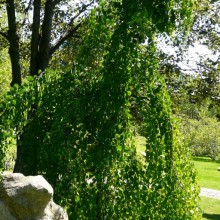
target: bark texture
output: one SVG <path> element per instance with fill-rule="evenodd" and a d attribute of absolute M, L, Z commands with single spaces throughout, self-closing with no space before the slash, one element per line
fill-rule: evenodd
<path fill-rule="evenodd" d="M 9 42 L 9 53 L 11 62 L 12 70 L 12 79 L 11 86 L 13 86 L 15 84 L 21 85 L 21 72 L 20 63 L 19 44 L 19 38 L 17 34 L 16 20 L 15 13 L 15 9 L 14 0 L 6 0 L 7 11 L 8 17 L 8 38 L 7 38 Z"/>

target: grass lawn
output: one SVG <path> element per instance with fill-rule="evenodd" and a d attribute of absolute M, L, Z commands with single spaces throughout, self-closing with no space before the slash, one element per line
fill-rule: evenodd
<path fill-rule="evenodd" d="M 213 161 L 209 158 L 201 157 L 194 157 L 193 160 L 196 169 L 198 173 L 199 183 L 201 187 L 209 188 L 213 189 L 220 190 L 220 171 L 216 170 L 220 167 L 220 162 Z M 200 206 L 203 212 L 203 219 L 210 220 L 220 220 L 220 200 L 215 199 L 206 197 L 201 197 Z"/>
<path fill-rule="evenodd" d="M 200 206 L 203 212 L 203 218 L 201 219 L 208 220 L 220 220 L 220 200 L 210 198 L 206 197 L 201 197 Z"/>
<path fill-rule="evenodd" d="M 220 171 L 218 171 L 218 167 L 220 167 L 220 163 L 218 162 L 212 161 L 211 159 L 203 157 L 194 157 L 194 160 L 193 160 L 195 167 L 198 172 L 199 183 L 201 187 L 204 187 L 213 189 L 220 190 Z"/>

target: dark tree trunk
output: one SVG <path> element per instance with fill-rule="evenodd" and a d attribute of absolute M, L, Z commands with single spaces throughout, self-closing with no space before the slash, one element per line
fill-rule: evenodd
<path fill-rule="evenodd" d="M 40 38 L 40 20 L 41 0 L 34 0 L 33 21 L 32 31 L 31 46 L 30 70 L 30 75 L 34 76 L 38 74 L 39 70 L 44 71 L 48 67 L 50 56 L 50 43 L 51 39 L 52 23 L 54 12 L 55 3 L 51 0 L 47 0 L 45 4 L 45 11 L 44 18 L 42 26 L 42 35 Z M 27 167 L 26 160 L 27 158 L 24 157 L 24 155 L 32 155 L 31 152 L 33 150 L 31 146 L 26 149 L 22 143 L 24 140 L 26 133 L 24 128 L 23 133 L 18 137 L 17 142 L 17 156 L 16 163 L 14 168 L 14 172 L 22 173 L 26 175 L 30 174 Z M 28 113 L 28 118 L 31 119 L 35 117 L 35 106 L 33 105 Z M 28 152 L 26 151 L 30 151 L 30 154 Z M 37 149 L 34 150 L 37 152 Z"/>
<path fill-rule="evenodd" d="M 41 4 L 41 0 L 34 0 L 33 18 L 32 34 L 31 43 L 31 51 L 30 68 L 30 75 L 35 76 L 33 75 L 38 75 L 38 71 L 39 49 L 40 33 L 39 35 L 40 27 L 40 16 Z"/>
<path fill-rule="evenodd" d="M 17 34 L 16 20 L 15 13 L 15 9 L 14 0 L 6 0 L 7 11 L 8 17 L 8 38 L 7 38 L 9 42 L 9 53 L 11 62 L 12 70 L 12 79 L 11 86 L 13 86 L 15 84 L 21 85 L 21 71 L 20 64 L 19 45 L 19 38 Z"/>
<path fill-rule="evenodd" d="M 39 47 L 39 53 L 38 70 L 44 71 L 48 66 L 50 57 L 49 51 L 50 53 L 51 30 L 52 32 L 52 23 L 54 12 L 55 3 L 51 0 L 48 0 L 45 5 L 45 13 L 43 22 L 42 27 L 42 34 Z"/>
<path fill-rule="evenodd" d="M 40 16 L 41 4 L 41 0 L 34 0 L 33 20 L 32 33 L 31 44 L 31 48 L 30 67 L 30 75 L 34 76 L 38 74 L 38 65 L 39 45 L 40 33 L 39 35 L 40 29 Z M 23 134 L 19 134 L 17 138 L 17 156 L 15 166 L 13 172 L 20 173 L 22 173 L 28 175 L 26 171 L 26 167 L 24 155 L 24 150 L 28 149 L 24 149 L 24 147 L 22 143 L 25 136 L 25 130 L 24 128 Z M 31 116 L 30 112 L 34 111 L 32 106 L 29 113 L 28 114 L 29 119 Z M 13 75 L 14 71 L 12 68 L 12 73 Z M 8 13 L 8 17 L 10 17 L 9 15 Z M 10 45 L 11 47 L 11 43 L 10 41 Z"/>
<path fill-rule="evenodd" d="M 55 11 L 55 6 L 61 2 L 61 0 L 46 0 L 45 4 L 43 22 L 41 26 L 41 18 L 42 0 L 33 0 L 33 19 L 31 41 L 30 50 L 30 75 L 34 76 L 39 74 L 39 70 L 44 71 L 48 67 L 49 61 L 52 55 L 65 41 L 73 36 L 77 32 L 80 27 L 82 23 L 80 23 L 74 27 L 71 26 L 74 20 L 75 19 L 71 20 L 69 27 L 66 32 L 62 34 L 60 38 L 55 45 L 51 46 L 51 39 L 52 27 L 53 19 Z M 12 80 L 11 85 L 13 86 L 15 84 L 21 85 L 21 74 L 19 48 L 19 39 L 17 33 L 15 11 L 15 7 L 14 0 L 6 0 L 8 21 L 8 34 L 0 32 L 1 35 L 6 38 L 9 42 L 9 52 L 11 61 L 12 69 Z M 26 174 L 26 169 L 27 165 L 24 155 L 28 155 L 28 151 L 32 148 L 25 149 L 23 144 L 25 140 L 26 136 L 26 132 L 24 127 L 23 133 L 17 136 L 17 156 L 16 163 L 14 168 L 14 172 L 20 172 Z M 35 117 L 35 108 L 33 104 L 28 114 L 29 119 Z M 72 18 L 77 18 L 92 3 L 90 3 L 81 11 L 80 11 L 78 15 Z M 29 2 L 29 7 L 32 3 L 32 2 Z M 27 8 L 28 11 L 30 7 Z"/>
<path fill-rule="evenodd" d="M 9 42 L 9 54 L 11 62 L 12 72 L 12 79 L 11 86 L 15 85 L 16 84 L 21 85 L 21 76 L 20 59 L 19 42 L 19 38 L 17 34 L 16 20 L 15 13 L 15 9 L 14 0 L 6 0 L 7 11 L 8 19 L 8 31 L 7 38 Z M 17 155 L 21 155 L 16 159 L 16 165 L 14 169 L 14 172 L 18 172 L 22 166 L 21 164 L 22 160 L 21 159 L 22 157 L 20 137 L 18 135 L 17 140 Z"/>
<path fill-rule="evenodd" d="M 22 137 L 17 137 L 17 156 L 16 161 L 13 172 L 16 173 L 23 173 L 24 175 L 23 168 L 23 154 L 21 141 L 20 138 Z"/>

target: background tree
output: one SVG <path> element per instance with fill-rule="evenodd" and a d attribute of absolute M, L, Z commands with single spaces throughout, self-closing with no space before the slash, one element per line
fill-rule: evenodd
<path fill-rule="evenodd" d="M 17 84 L 21 84 L 22 76 L 27 75 L 30 69 L 30 75 L 38 75 L 40 71 L 44 71 L 47 67 L 51 58 L 56 50 L 58 50 L 61 45 L 70 38 L 76 36 L 78 31 L 82 24 L 84 19 L 88 14 L 89 7 L 96 2 L 95 1 L 71 2 L 67 1 L 53 0 L 40 1 L 42 0 L 26 1 L 6 0 L 1 7 L 1 11 L 6 14 L 8 19 L 7 26 L 1 26 L 2 30 L 0 32 L 1 36 L 7 40 L 9 45 L 9 52 L 12 68 L 12 80 L 11 85 Z M 28 64 L 29 70 L 24 68 L 24 63 Z"/>
<path fill-rule="evenodd" d="M 196 8 L 194 12 L 193 24 L 190 29 L 188 36 L 182 36 L 177 33 L 176 38 L 172 39 L 163 35 L 159 38 L 162 45 L 160 45 L 160 57 L 161 69 L 167 77 L 166 81 L 170 87 L 173 94 L 173 89 L 174 83 L 176 88 L 175 93 L 178 94 L 178 85 L 182 88 L 185 87 L 185 92 L 190 96 L 189 101 L 196 102 L 202 102 L 204 99 L 209 98 L 213 100 L 217 104 L 219 89 L 219 70 L 218 66 L 219 62 L 219 45 L 218 41 L 219 37 L 219 1 L 203 1 L 203 0 L 196 3 Z M 196 50 L 200 47 L 200 51 Z M 184 91 L 181 88 L 180 91 Z M 182 39 L 182 42 L 179 40 Z"/>
<path fill-rule="evenodd" d="M 197 103 L 185 103 L 182 107 L 182 113 L 181 117 L 182 123 L 182 133 L 185 139 L 185 143 L 191 151 L 194 156 L 205 156 L 209 157 L 214 160 L 219 160 L 220 149 L 219 151 L 220 142 L 218 133 L 219 133 L 220 126 L 218 118 L 219 111 L 219 107 L 212 102 L 214 101 L 206 99 L 201 102 Z"/>

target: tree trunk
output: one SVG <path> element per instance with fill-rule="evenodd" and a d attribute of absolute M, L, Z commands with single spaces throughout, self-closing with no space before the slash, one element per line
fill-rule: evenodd
<path fill-rule="evenodd" d="M 31 43 L 31 51 L 30 68 L 30 74 L 31 76 L 38 75 L 38 71 L 39 49 L 40 33 L 39 35 L 40 27 L 40 16 L 41 4 L 41 0 L 34 0 L 33 18 L 32 34 Z"/>
<path fill-rule="evenodd" d="M 21 72 L 20 63 L 19 44 L 19 38 L 17 34 L 16 20 L 15 13 L 15 9 L 14 0 L 6 0 L 7 11 L 8 19 L 8 33 L 9 49 L 9 53 L 11 62 L 12 70 L 12 79 L 11 86 L 13 86 L 15 84 L 21 85 Z"/>
<path fill-rule="evenodd" d="M 30 75 L 34 76 L 38 74 L 39 70 L 44 71 L 48 67 L 50 56 L 50 43 L 51 39 L 52 21 L 54 13 L 54 9 L 55 5 L 54 1 L 50 0 L 47 0 L 45 4 L 45 11 L 44 18 L 42 26 L 42 35 L 40 38 L 40 20 L 41 0 L 34 0 L 33 21 L 32 31 L 31 46 L 30 70 Z M 30 151 L 30 156 L 32 149 L 31 147 L 24 149 L 24 145 L 22 143 L 25 136 L 25 128 L 23 132 L 17 140 L 17 156 L 16 163 L 14 168 L 14 172 L 17 172 L 29 175 L 28 166 L 24 157 L 24 155 L 29 155 L 27 151 Z M 34 118 L 35 114 L 35 107 L 36 106 L 32 105 L 30 110 L 28 113 L 28 119 Z M 37 153 L 37 149 L 36 150 Z"/>
<path fill-rule="evenodd" d="M 8 23 L 8 31 L 7 38 L 9 42 L 9 54 L 11 62 L 12 72 L 12 79 L 11 86 L 15 85 L 16 84 L 21 85 L 21 76 L 20 59 L 19 42 L 19 38 L 17 34 L 16 20 L 15 13 L 15 9 L 14 0 L 6 0 Z M 21 149 L 22 151 L 21 145 L 20 138 L 18 135 L 17 140 L 17 155 L 21 156 L 17 156 L 16 163 L 16 165 L 14 169 L 14 172 L 18 172 L 21 168 L 22 156 Z"/>
<path fill-rule="evenodd" d="M 38 66 L 38 70 L 44 71 L 48 66 L 50 57 L 50 49 L 52 25 L 52 23 L 54 12 L 55 3 L 51 0 L 48 0 L 45 5 L 45 13 L 43 22 L 42 27 L 42 36 L 40 41 L 39 50 L 39 57 Z"/>
<path fill-rule="evenodd" d="M 54 10 L 56 5 L 62 1 L 60 0 L 46 0 L 45 4 L 43 22 L 41 26 L 41 16 L 42 0 L 33 0 L 33 19 L 31 41 L 30 50 L 31 48 L 30 65 L 30 75 L 35 76 L 39 74 L 39 70 L 44 71 L 48 67 L 49 61 L 52 55 L 59 47 L 66 40 L 74 35 L 80 27 L 82 23 L 80 23 L 73 28 L 67 31 L 55 45 L 51 48 L 51 35 L 53 26 L 53 22 Z M 14 0 L 6 0 L 8 17 L 8 21 L 9 29 L 8 33 L 9 47 L 9 52 L 12 65 L 12 73 L 13 79 L 11 85 L 17 84 L 21 86 L 21 71 L 20 67 L 19 46 L 19 39 L 16 33 L 16 24 L 15 9 Z M 17 137 L 17 156 L 16 163 L 14 168 L 14 172 L 18 172 L 25 173 L 27 165 L 25 161 L 24 155 L 27 155 L 27 150 L 29 152 L 31 148 L 25 149 L 22 143 L 26 137 L 26 132 L 24 127 L 23 133 Z M 28 118 L 35 118 L 35 109 L 34 104 L 28 113 Z"/>
<path fill-rule="evenodd" d="M 17 156 L 16 161 L 13 172 L 16 173 L 23 173 L 23 158 L 22 145 L 19 137 L 17 137 Z"/>

